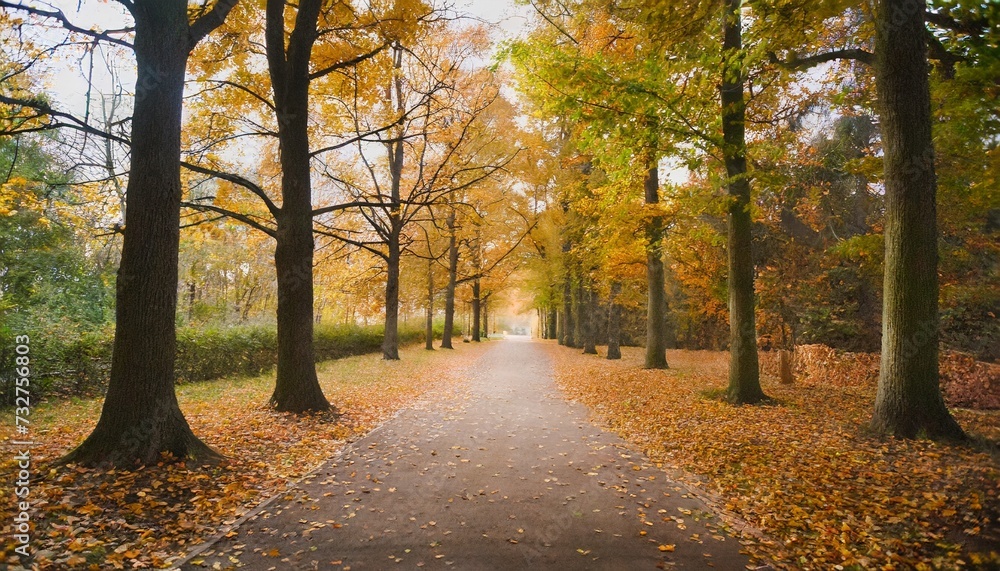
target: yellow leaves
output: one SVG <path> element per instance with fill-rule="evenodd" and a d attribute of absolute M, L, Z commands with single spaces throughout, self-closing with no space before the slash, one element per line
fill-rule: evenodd
<path fill-rule="evenodd" d="M 676 545 L 674 544 L 662 544 L 658 546 L 659 551 L 664 552 L 671 552 L 675 551 Z"/>

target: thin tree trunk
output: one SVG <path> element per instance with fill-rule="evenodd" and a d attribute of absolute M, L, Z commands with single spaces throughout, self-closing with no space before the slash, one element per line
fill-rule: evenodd
<path fill-rule="evenodd" d="M 471 306 L 473 324 L 472 322 L 471 340 L 474 342 L 480 342 L 481 338 L 480 334 L 481 330 L 481 312 L 480 283 L 479 277 L 473 281 L 472 290 L 473 294 L 472 299 L 472 308 Z"/>
<path fill-rule="evenodd" d="M 884 155 L 886 212 L 885 217 L 885 262 L 881 366 L 872 426 L 877 433 L 907 438 L 922 437 L 962 439 L 965 434 L 944 405 L 939 383 L 938 254 L 936 216 L 936 187 L 924 21 L 925 2 L 921 0 L 881 0 L 876 13 L 876 79 Z"/>
<path fill-rule="evenodd" d="M 132 7 L 136 27 L 134 45 L 137 64 L 136 93 L 133 112 L 130 176 L 128 180 L 126 218 L 121 259 L 116 282 L 116 323 L 109 386 L 98 423 L 89 437 L 61 461 L 92 465 L 116 465 L 126 467 L 157 462 L 165 452 L 179 459 L 212 460 L 220 456 L 195 436 L 179 408 L 174 389 L 179 238 L 181 189 L 180 157 L 183 92 L 187 59 L 192 41 L 186 2 L 175 0 L 136 0 Z M 224 19 L 227 11 L 212 15 Z"/>
<path fill-rule="evenodd" d="M 572 348 L 576 347 L 574 340 L 574 325 L 573 312 L 574 310 L 572 292 L 571 277 L 568 271 L 564 284 L 564 296 L 562 344 Z"/>
<path fill-rule="evenodd" d="M 277 330 L 278 358 L 275 388 L 270 401 L 276 410 L 297 413 L 328 410 L 330 406 L 322 391 L 317 378 L 313 345 L 313 252 L 311 171 L 308 126 L 309 94 L 309 63 L 321 2 L 317 0 L 305 0 L 298 5 L 295 27 L 286 50 L 285 39 L 285 3 L 280 0 L 267 0 L 266 47 L 278 125 L 279 152 L 282 171 L 281 185 L 282 203 L 277 219 L 275 262 L 277 274 Z"/>
<path fill-rule="evenodd" d="M 607 359 L 612 360 L 621 359 L 620 342 L 621 330 L 620 332 L 621 307 L 617 300 L 621 292 L 621 286 L 620 282 L 614 281 L 611 285 L 611 290 L 609 302 L 608 331 L 608 348 Z"/>
<path fill-rule="evenodd" d="M 454 210 L 449 215 L 447 221 L 449 232 L 449 260 L 448 283 L 446 289 L 444 330 L 440 347 L 447 349 L 453 349 L 452 340 L 454 325 L 455 303 L 455 295 L 457 279 L 457 270 L 459 257 L 455 223 L 455 214 Z"/>
<path fill-rule="evenodd" d="M 583 289 L 584 305 L 584 344 L 583 354 L 598 354 L 596 347 L 597 328 L 596 319 L 597 306 L 596 293 L 592 287 L 588 286 Z"/>
<path fill-rule="evenodd" d="M 433 269 L 434 260 L 428 259 L 427 280 L 428 292 L 426 313 L 425 336 L 425 349 L 434 351 L 433 320 L 434 282 Z"/>
<path fill-rule="evenodd" d="M 399 283 L 401 252 L 401 244 L 400 240 L 403 223 L 401 217 L 401 182 L 405 156 L 402 136 L 398 136 L 396 140 L 385 145 L 389 159 L 391 183 L 390 193 L 389 232 L 387 243 L 387 279 L 385 297 L 385 317 L 383 347 L 383 360 L 399 360 L 399 343 L 398 332 L 399 310 Z M 387 91 L 387 99 L 391 104 L 395 92 L 395 106 L 397 113 L 404 110 L 402 77 L 399 70 L 402 66 L 402 49 L 398 44 L 393 47 L 394 69 L 394 77 Z M 397 136 L 402 134 L 401 123 L 397 128 Z"/>
<path fill-rule="evenodd" d="M 648 287 L 645 368 L 656 369 L 668 369 L 666 355 L 667 327 L 666 317 L 667 307 L 663 261 L 663 221 L 661 216 L 652 216 L 646 229 L 648 243 L 646 248 L 647 258 L 647 283 Z M 645 203 L 649 205 L 659 204 L 658 166 L 654 157 L 649 167 L 644 182 Z"/>
<path fill-rule="evenodd" d="M 399 275 L 401 254 L 398 233 L 393 232 L 388 245 L 387 274 L 385 294 L 385 310 L 384 333 L 382 348 L 384 360 L 399 360 L 398 345 L 399 295 Z"/>
<path fill-rule="evenodd" d="M 582 276 L 577 281 L 574 293 L 574 305 L 576 313 L 574 320 L 574 341 L 579 348 L 583 348 L 586 342 L 584 328 L 585 330 L 586 312 L 586 302 Z"/>
<path fill-rule="evenodd" d="M 548 315 L 546 324 L 547 326 L 547 332 L 546 339 L 558 339 L 557 331 L 558 311 L 554 303 L 548 309 Z"/>
<path fill-rule="evenodd" d="M 742 64 L 741 0 L 725 0 L 723 53 L 725 58 L 721 88 L 723 139 L 723 152 L 728 178 L 728 191 L 730 198 L 728 221 L 728 257 L 730 328 L 730 360 L 728 397 L 733 403 L 742 404 L 756 403 L 767 398 L 760 386 L 754 310 L 754 287 L 750 203 L 750 183 L 747 170 L 745 128 L 744 72 Z"/>
<path fill-rule="evenodd" d="M 556 333 L 556 340 L 559 345 L 565 345 L 565 310 L 557 310 Z"/>
<path fill-rule="evenodd" d="M 779 376 L 781 384 L 794 384 L 794 352 L 786 349 L 781 349 L 779 352 Z"/>

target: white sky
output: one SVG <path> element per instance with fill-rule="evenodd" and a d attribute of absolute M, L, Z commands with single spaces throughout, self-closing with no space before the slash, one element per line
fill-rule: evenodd
<path fill-rule="evenodd" d="M 514 0 L 455 0 L 453 5 L 456 12 L 496 25 L 493 34 L 494 42 L 519 35 L 525 29 L 532 11 L 529 6 L 516 5 Z M 43 79 L 43 88 L 55 98 L 65 109 L 75 113 L 82 113 L 86 104 L 88 61 L 75 57 L 60 61 L 53 61 Z M 131 24 L 131 18 L 120 4 L 113 2 L 90 0 L 36 0 L 32 5 L 53 7 L 62 10 L 73 23 L 85 28 L 104 29 L 122 27 Z M 130 54 L 120 54 L 119 80 L 128 94 L 133 91 L 135 82 L 134 65 Z M 111 79 L 103 65 L 98 61 L 94 67 L 93 76 L 96 91 L 108 93 L 112 91 Z M 55 37 L 62 37 L 63 32 L 56 32 Z"/>

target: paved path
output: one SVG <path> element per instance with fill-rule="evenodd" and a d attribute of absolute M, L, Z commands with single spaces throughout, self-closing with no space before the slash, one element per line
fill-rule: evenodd
<path fill-rule="evenodd" d="M 739 553 L 739 542 L 718 529 L 705 507 L 619 439 L 588 422 L 586 408 L 561 399 L 552 379 L 550 362 L 537 342 L 510 340 L 497 342 L 470 370 L 472 377 L 462 393 L 430 400 L 406 411 L 356 443 L 290 493 L 241 525 L 234 536 L 223 540 L 183 569 L 271 569 L 458 569 L 465 570 L 550 569 L 557 570 L 744 569 L 749 560 Z"/>

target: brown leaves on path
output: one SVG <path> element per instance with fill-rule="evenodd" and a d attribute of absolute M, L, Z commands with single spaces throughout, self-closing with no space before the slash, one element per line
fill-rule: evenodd
<path fill-rule="evenodd" d="M 166 462 L 132 471 L 89 469 L 73 465 L 57 467 L 51 463 L 80 443 L 93 428 L 100 414 L 101 400 L 64 401 L 37 406 L 32 412 L 34 441 L 31 489 L 32 551 L 39 569 L 121 569 L 166 568 L 188 551 L 269 497 L 275 495 L 341 449 L 348 442 L 370 431 L 397 411 L 435 389 L 445 389 L 459 380 L 461 372 L 489 345 L 462 345 L 458 350 L 429 352 L 417 347 L 403 348 L 401 361 L 384 361 L 376 354 L 323 363 L 317 368 L 324 393 L 341 410 L 341 417 L 325 414 L 298 417 L 272 411 L 267 405 L 273 386 L 273 374 L 254 378 L 226 379 L 177 387 L 179 403 L 195 433 L 227 458 L 217 466 L 188 466 L 184 463 Z M 6 526 L 0 564 L 20 564 Z M 3 428 L 0 438 L 5 442 L 12 439 L 13 420 L 6 413 L 0 416 Z M 4 527 L 14 519 L 14 505 L 5 501 L 0 507 Z M 0 473 L 11 474 L 14 467 L 11 453 L 0 460 Z"/>
<path fill-rule="evenodd" d="M 1000 567 L 1000 457 L 995 439 L 1000 429 L 1000 411 L 953 411 L 965 430 L 981 440 L 979 444 L 954 445 L 925 441 L 880 440 L 864 433 L 875 400 L 873 387 L 839 386 L 835 383 L 782 385 L 774 378 L 764 377 L 764 388 L 779 404 L 736 408 L 715 397 L 725 385 L 727 353 L 700 351 L 672 351 L 667 355 L 672 369 L 664 371 L 642 370 L 642 349 L 624 348 L 622 361 L 608 361 L 549 344 L 559 385 L 570 397 L 587 405 L 603 423 L 645 451 L 655 461 L 688 474 L 691 483 L 715 496 L 720 508 L 731 512 L 772 539 L 751 540 L 750 551 L 771 560 L 782 569 L 972 569 Z"/>

